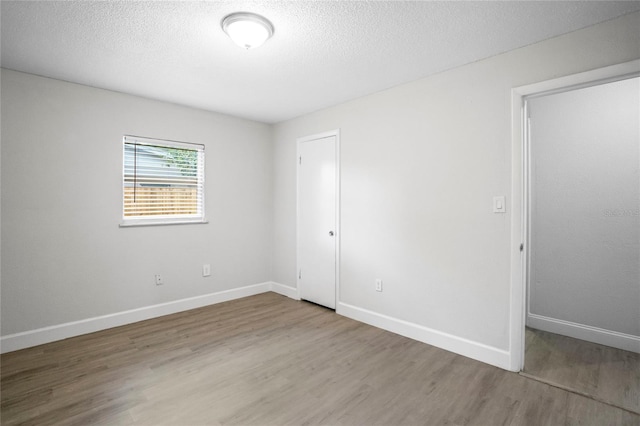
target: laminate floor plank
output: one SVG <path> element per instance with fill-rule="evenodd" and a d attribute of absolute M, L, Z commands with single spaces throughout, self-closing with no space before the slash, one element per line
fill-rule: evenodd
<path fill-rule="evenodd" d="M 342 317 L 325 308 L 270 293 L 266 293 L 1 355 L 1 421 L 3 425 L 357 425 L 627 425 L 640 426 L 638 415 L 434 347 Z M 592 387 L 599 370 L 591 369 L 575 375 L 576 381 Z M 532 354 L 544 361 L 552 358 L 552 353 Z M 600 378 L 601 387 L 614 386 Z M 625 357 L 612 362 L 630 363 Z"/>
<path fill-rule="evenodd" d="M 571 389 L 604 402 L 619 406 L 636 413 L 640 414 L 640 354 L 593 343 L 539 330 L 526 328 L 526 338 L 525 365 L 523 372 L 544 381 Z"/>

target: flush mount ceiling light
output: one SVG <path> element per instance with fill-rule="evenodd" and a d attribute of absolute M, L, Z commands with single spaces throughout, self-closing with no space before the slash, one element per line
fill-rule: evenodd
<path fill-rule="evenodd" d="M 248 50 L 260 46 L 274 34 L 274 28 L 270 21 L 259 15 L 247 12 L 237 12 L 229 15 L 224 18 L 221 23 L 222 28 L 227 35 L 238 45 Z"/>

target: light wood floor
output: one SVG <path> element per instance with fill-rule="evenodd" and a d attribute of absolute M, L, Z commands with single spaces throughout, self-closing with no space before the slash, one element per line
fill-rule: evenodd
<path fill-rule="evenodd" d="M 640 354 L 597 344 L 548 332 L 526 328 L 526 345 L 524 373 L 552 384 L 556 384 L 592 397 L 624 408 L 640 414 Z"/>
<path fill-rule="evenodd" d="M 466 424 L 489 425 L 640 425 L 640 416 L 512 373 L 336 315 L 332 311 L 271 293 L 259 295 L 6 354 L 1 356 L 1 412 L 3 425 L 88 424 L 205 425 L 238 424 L 275 425 L 335 425 Z"/>

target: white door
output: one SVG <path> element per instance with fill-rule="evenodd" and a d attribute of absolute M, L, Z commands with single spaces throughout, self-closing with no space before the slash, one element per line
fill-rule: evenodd
<path fill-rule="evenodd" d="M 337 135 L 332 135 L 327 137 L 307 138 L 298 141 L 298 287 L 301 298 L 330 308 L 335 309 L 336 303 L 337 239 L 337 185 Z"/>

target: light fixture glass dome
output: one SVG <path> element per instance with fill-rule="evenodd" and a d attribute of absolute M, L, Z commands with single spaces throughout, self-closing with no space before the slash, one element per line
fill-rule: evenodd
<path fill-rule="evenodd" d="M 261 45 L 274 34 L 274 28 L 270 21 L 259 15 L 247 12 L 238 12 L 226 16 L 222 21 L 221 26 L 225 33 L 238 45 L 246 49 L 251 49 Z"/>

